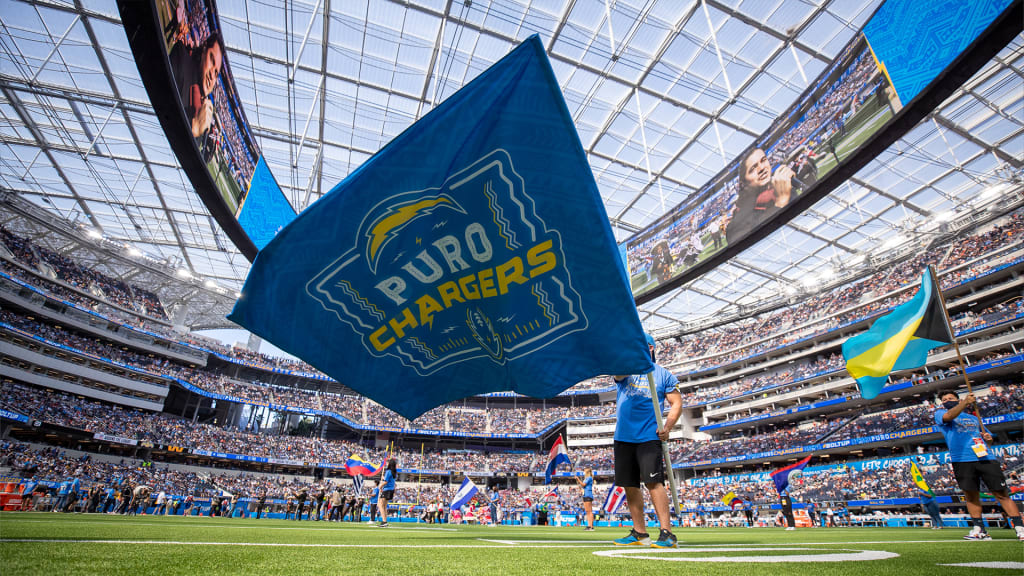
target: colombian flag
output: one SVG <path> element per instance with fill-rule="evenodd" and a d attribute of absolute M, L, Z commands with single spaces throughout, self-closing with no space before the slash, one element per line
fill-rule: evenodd
<path fill-rule="evenodd" d="M 375 465 L 362 459 L 359 455 L 354 454 L 346 461 L 345 468 L 350 476 L 362 475 L 363 476 L 370 477 L 377 473 L 383 466 L 383 462 L 379 465 Z"/>
<path fill-rule="evenodd" d="M 738 505 L 743 505 L 743 500 L 736 495 L 734 491 L 730 491 L 725 495 L 721 499 L 723 503 L 733 509 Z"/>
<path fill-rule="evenodd" d="M 848 373 L 856 380 L 863 398 L 868 399 L 876 397 L 885 385 L 887 376 L 893 371 L 917 368 L 925 364 L 928 351 L 953 342 L 938 289 L 930 272 L 926 270 L 922 277 L 920 290 L 910 301 L 894 309 L 891 313 L 876 320 L 868 331 L 847 340 L 842 346 L 842 351 Z"/>
<path fill-rule="evenodd" d="M 911 462 L 910 469 L 911 477 L 916 486 L 921 490 L 930 495 L 934 496 L 934 493 L 927 484 L 920 470 L 915 462 Z"/>

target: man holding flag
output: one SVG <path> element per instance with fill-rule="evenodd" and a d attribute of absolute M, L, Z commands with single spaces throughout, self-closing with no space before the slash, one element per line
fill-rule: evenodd
<path fill-rule="evenodd" d="M 792 506 L 792 500 L 789 493 L 789 483 L 791 479 L 795 479 L 801 475 L 803 470 L 810 462 L 811 456 L 808 456 L 803 459 L 790 465 L 774 471 L 769 475 L 773 481 L 780 498 L 780 502 L 787 524 L 786 530 L 795 530 L 795 519 Z"/>
<path fill-rule="evenodd" d="M 661 407 L 668 401 L 670 409 L 662 427 L 658 427 L 649 383 L 646 375 L 623 376 L 619 375 L 613 377 L 617 386 L 617 417 L 614 437 L 615 485 L 625 488 L 627 502 L 634 527 L 626 537 L 615 540 L 616 545 L 642 545 L 661 548 L 675 548 L 677 540 L 672 532 L 668 493 L 665 487 L 665 464 L 662 451 L 662 442 L 668 442 L 669 434 L 682 412 L 682 401 L 677 378 L 665 368 L 655 364 L 653 375 L 658 396 L 657 406 Z M 648 488 L 660 525 L 659 539 L 652 543 L 646 531 L 646 521 L 641 483 Z M 654 338 L 649 334 L 645 334 L 646 345 L 653 361 L 655 344 Z"/>
<path fill-rule="evenodd" d="M 1018 507 L 1010 497 L 1006 482 L 998 460 L 988 447 L 993 438 L 984 428 L 979 414 L 969 415 L 965 412 L 969 406 L 976 406 L 974 394 L 969 393 L 962 400 L 955 391 L 948 391 L 940 395 L 942 407 L 934 412 L 934 421 L 937 429 L 942 432 L 948 446 L 954 474 L 959 487 L 963 490 L 968 512 L 971 518 L 972 530 L 964 540 L 991 540 L 991 536 L 987 533 L 982 516 L 981 491 L 980 482 L 983 481 L 1005 512 L 1016 532 L 1018 540 L 1024 541 L 1024 527 Z"/>

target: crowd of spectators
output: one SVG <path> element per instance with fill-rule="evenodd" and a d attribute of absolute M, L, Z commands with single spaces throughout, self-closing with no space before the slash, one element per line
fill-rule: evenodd
<path fill-rule="evenodd" d="M 789 365 L 752 376 L 745 376 L 727 383 L 681 389 L 685 406 L 709 405 L 736 398 L 732 403 L 749 401 L 751 395 L 767 398 L 771 395 L 779 395 L 820 384 L 820 377 L 842 372 L 846 363 L 840 353 L 834 353 L 826 357 L 801 361 L 793 365 Z M 1024 299 L 1018 297 L 977 312 L 963 312 L 952 319 L 953 329 L 959 334 L 987 326 L 992 326 L 1024 314 Z M 749 412 L 732 414 L 732 419 L 754 416 L 757 412 Z M 992 358 L 984 357 L 983 362 L 1008 354 L 995 352 Z M 912 375 L 906 379 L 923 378 Z M 765 413 L 773 410 L 769 408 L 760 413 Z M 928 380 L 934 379 L 933 373 Z"/>
<path fill-rule="evenodd" d="M 847 418 L 821 418 L 798 423 L 788 423 L 775 430 L 759 430 L 723 439 L 700 441 L 684 441 L 674 443 L 673 461 L 677 463 L 693 462 L 728 457 L 739 454 L 751 454 L 775 450 L 785 450 L 820 441 L 827 436 L 827 442 L 859 438 L 928 426 L 933 424 L 931 417 L 935 407 L 929 403 L 916 401 L 913 405 L 899 404 L 873 412 L 861 414 L 847 423 Z M 984 417 L 1024 411 L 1024 386 L 1017 383 L 1000 388 L 994 386 L 978 397 L 978 405 Z"/>
<path fill-rule="evenodd" d="M 354 453 L 371 462 L 379 462 L 385 456 L 382 449 L 370 448 L 353 442 L 277 434 L 193 422 L 166 414 L 158 414 L 94 402 L 59 392 L 42 390 L 23 384 L 5 382 L 0 387 L 0 407 L 45 422 L 93 433 L 101 433 L 141 441 L 265 458 L 311 463 L 343 464 Z M 526 472 L 535 464 L 533 455 L 519 452 L 483 451 L 444 451 L 426 449 L 422 451 L 402 451 L 399 456 L 402 467 L 410 467 L 449 470 L 468 470 Z"/>
<path fill-rule="evenodd" d="M 74 457 L 57 448 L 36 448 L 16 442 L 0 443 L 0 471 L 25 478 L 33 485 L 78 479 L 84 492 L 96 487 L 128 490 L 136 486 L 148 486 L 153 498 L 161 491 L 180 500 L 187 495 L 202 498 L 233 496 L 287 501 L 292 508 L 298 496 L 304 493 L 307 505 L 336 490 L 348 498 L 357 495 L 350 480 L 334 478 L 318 481 L 308 477 L 263 473 L 227 472 L 211 469 L 201 473 L 162 464 L 128 459 L 102 460 L 88 455 Z M 831 461 L 828 466 L 813 465 L 790 482 L 790 492 L 795 502 L 823 503 L 825 507 L 850 501 L 916 497 L 920 493 L 910 477 L 909 464 L 906 460 L 869 460 L 858 462 Z M 680 502 L 685 510 L 722 507 L 722 496 L 731 491 L 747 503 L 758 506 L 777 504 L 779 495 L 765 473 L 725 476 L 707 474 L 686 480 L 679 485 Z M 488 491 L 487 497 L 495 497 L 505 511 L 521 510 L 547 503 L 572 513 L 582 502 L 582 490 L 570 483 L 560 483 L 556 494 L 550 493 L 550 486 L 532 486 L 524 490 Z M 455 487 L 432 480 L 399 482 L 393 502 L 405 506 L 449 507 Z M 936 495 L 953 495 L 959 492 L 950 465 L 938 463 L 935 453 L 924 453 L 915 457 L 928 485 Z M 1002 463 L 1008 470 L 1020 465 L 1021 458 L 1010 451 L 1004 454 Z M 595 495 L 601 497 L 611 486 L 595 485 Z M 273 502 L 270 510 L 284 512 L 287 507 Z M 365 497 L 368 491 L 365 487 L 360 497 Z"/>
<path fill-rule="evenodd" d="M 786 309 L 743 320 L 724 327 L 705 331 L 678 339 L 659 340 L 658 357 L 662 364 L 686 373 L 711 369 L 849 324 L 885 311 L 906 301 L 915 292 L 911 289 L 883 298 L 879 297 L 901 288 L 911 288 L 918 283 L 921 272 L 928 265 L 936 265 L 943 289 L 948 289 L 964 281 L 984 274 L 992 268 L 995 254 L 1006 247 L 1017 246 L 1024 231 L 1024 213 L 1018 211 L 999 224 L 986 231 L 957 240 L 947 252 L 932 251 L 911 258 L 893 267 L 832 291 L 804 298 L 799 304 Z M 956 271 L 948 270 L 977 259 L 982 259 Z"/>
<path fill-rule="evenodd" d="M 92 292 L 99 290 L 107 300 L 128 309 L 134 310 L 161 319 L 167 318 L 159 299 L 154 293 L 137 286 L 131 285 L 91 269 L 79 265 L 72 260 L 10 232 L 5 227 L 0 227 L 0 238 L 16 257 L 28 266 L 38 269 L 39 260 L 46 262 L 63 282 L 82 290 Z"/>

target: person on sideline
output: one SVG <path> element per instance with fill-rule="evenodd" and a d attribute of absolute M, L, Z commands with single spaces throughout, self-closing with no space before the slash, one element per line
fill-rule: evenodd
<path fill-rule="evenodd" d="M 382 480 L 383 485 L 380 492 L 378 500 L 378 511 L 381 517 L 378 527 L 388 527 L 387 510 L 388 503 L 393 499 L 396 485 L 397 465 L 396 459 L 392 458 L 388 461 L 387 468 L 384 472 Z"/>
<path fill-rule="evenodd" d="M 575 479 L 583 491 L 583 505 L 586 515 L 586 524 L 585 531 L 594 531 L 593 496 L 593 485 L 594 481 L 592 468 L 589 467 L 584 470 L 584 478 L 576 477 Z"/>
<path fill-rule="evenodd" d="M 669 434 L 682 412 L 682 399 L 677 387 L 678 379 L 666 369 L 656 364 L 653 373 L 659 408 L 668 400 L 670 408 L 662 428 L 658 428 L 647 375 L 613 376 L 617 386 L 617 418 L 614 436 L 615 484 L 624 487 L 633 527 L 627 536 L 613 541 L 617 545 L 642 545 L 663 548 L 674 548 L 678 539 L 672 534 L 668 492 L 665 488 L 665 464 L 662 454 L 662 442 L 668 442 Z M 653 542 L 647 534 L 642 484 L 647 487 L 660 525 L 659 539 Z M 646 343 L 653 361 L 655 344 L 651 335 L 645 334 Z"/>
<path fill-rule="evenodd" d="M 941 408 L 934 412 L 934 424 L 943 434 L 948 447 L 954 475 L 960 488 L 964 493 L 967 509 L 971 518 L 972 530 L 964 539 L 969 540 L 991 540 L 991 536 L 987 533 L 982 516 L 981 492 L 980 481 L 984 483 L 1005 512 L 1016 533 L 1019 540 L 1024 541 L 1024 525 L 1017 505 L 1010 497 L 1006 482 L 998 460 L 988 447 L 993 438 L 984 428 L 979 416 L 965 413 L 968 406 L 975 405 L 975 396 L 970 392 L 962 400 L 956 392 L 950 391 L 940 395 Z"/>

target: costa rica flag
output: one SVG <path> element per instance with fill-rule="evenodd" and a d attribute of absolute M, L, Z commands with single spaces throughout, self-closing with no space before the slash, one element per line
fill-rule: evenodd
<path fill-rule="evenodd" d="M 565 464 L 572 468 L 572 463 L 569 457 L 567 449 L 563 440 L 562 436 L 558 436 L 556 439 L 549 452 L 549 458 L 545 473 L 545 484 L 550 484 L 557 467 L 560 464 Z"/>

